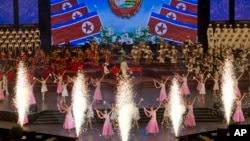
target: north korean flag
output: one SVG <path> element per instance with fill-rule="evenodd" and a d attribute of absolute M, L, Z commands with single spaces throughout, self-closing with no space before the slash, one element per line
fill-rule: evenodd
<path fill-rule="evenodd" d="M 189 11 L 184 11 L 174 7 L 164 4 L 163 4 L 160 11 L 160 14 L 169 18 L 173 20 L 179 21 L 184 23 L 193 24 L 197 24 L 197 13 L 187 12 Z"/>
<path fill-rule="evenodd" d="M 153 34 L 154 35 L 160 36 L 164 38 L 169 39 L 173 38 L 175 41 L 180 42 L 180 43 L 185 41 L 188 35 L 192 41 L 195 42 L 196 42 L 197 30 L 197 25 L 189 24 L 184 23 L 177 21 L 171 19 L 156 13 L 152 13 L 149 20 L 148 25 L 149 29 L 149 33 Z"/>
<path fill-rule="evenodd" d="M 100 19 L 97 13 L 98 12 L 92 12 L 90 13 L 85 15 L 79 18 L 73 20 L 58 24 L 54 25 L 53 24 L 51 28 L 52 30 L 52 44 L 55 45 L 63 44 L 66 38 L 67 39 L 70 41 L 70 42 L 75 40 L 88 37 L 93 36 L 100 33 L 100 30 L 102 26 Z"/>
<path fill-rule="evenodd" d="M 51 13 L 51 25 L 52 25 L 68 21 L 74 19 L 78 18 L 88 13 L 89 12 L 87 7 L 85 3 L 81 4 L 76 6 L 74 6 L 68 9 L 59 11 L 57 12 Z"/>
<path fill-rule="evenodd" d="M 193 12 L 197 13 L 198 11 L 197 6 L 197 2 L 195 2 L 188 0 L 170 0 L 170 6 L 172 6 L 185 11 Z"/>
<path fill-rule="evenodd" d="M 78 5 L 78 1 L 76 0 L 59 0 L 55 2 L 50 4 L 51 8 L 51 13 L 57 12 L 58 11 L 65 10 L 72 7 L 73 6 L 74 6 Z"/>

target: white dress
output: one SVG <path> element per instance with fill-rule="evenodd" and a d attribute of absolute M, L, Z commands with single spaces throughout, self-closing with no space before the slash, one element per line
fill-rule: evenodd
<path fill-rule="evenodd" d="M 139 120 L 140 118 L 139 107 L 136 107 L 133 115 L 132 114 L 132 119 L 135 120 Z"/>
<path fill-rule="evenodd" d="M 219 90 L 218 79 L 215 79 L 214 82 L 213 90 Z"/>
<path fill-rule="evenodd" d="M 63 97 L 68 96 L 68 94 L 67 85 L 63 85 L 63 89 L 62 94 Z"/>
<path fill-rule="evenodd" d="M 46 85 L 46 81 L 42 81 L 41 84 L 42 82 L 41 91 L 42 93 L 45 92 L 49 91 L 48 90 Z"/>
<path fill-rule="evenodd" d="M 110 108 L 112 109 L 111 115 L 110 118 L 112 120 L 116 120 L 118 116 L 117 113 L 117 111 L 115 107 Z"/>
<path fill-rule="evenodd" d="M 87 118 L 93 118 L 94 116 L 93 106 L 91 105 L 90 104 L 87 110 L 87 116 L 86 114 Z"/>
<path fill-rule="evenodd" d="M 205 95 L 206 93 L 205 88 L 205 84 L 204 83 L 200 83 L 201 87 L 201 88 L 199 93 Z"/>

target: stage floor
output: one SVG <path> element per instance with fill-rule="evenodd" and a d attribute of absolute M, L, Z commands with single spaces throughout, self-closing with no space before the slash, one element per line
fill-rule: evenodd
<path fill-rule="evenodd" d="M 135 129 L 131 130 L 131 134 L 130 135 L 131 141 L 161 141 L 165 140 L 170 141 L 175 141 L 176 139 L 174 135 L 173 130 L 169 128 L 163 127 L 160 128 L 160 133 L 155 136 L 153 135 L 147 135 L 145 128 L 147 123 L 140 123 L 140 129 L 136 130 Z M 49 92 L 46 93 L 46 97 L 45 101 L 42 101 L 40 90 L 40 85 L 38 85 L 34 92 L 37 101 L 38 111 L 51 110 L 57 110 L 56 103 L 62 98 L 55 93 L 55 88 L 49 87 L 48 86 Z M 24 131 L 35 131 L 39 133 L 51 134 L 54 135 L 72 137 L 77 137 L 73 129 L 70 133 L 63 129 L 63 125 L 58 124 L 52 125 L 54 124 L 44 125 L 35 125 L 29 124 L 24 126 Z M 153 88 L 143 88 L 139 89 L 135 89 L 136 94 L 135 98 L 137 102 L 142 97 L 144 100 L 141 105 L 141 107 L 148 107 L 152 106 L 157 107 L 159 102 L 155 100 L 159 97 L 159 89 Z M 196 128 L 186 128 L 180 130 L 180 136 L 210 131 L 215 130 L 218 128 L 225 128 L 228 126 L 224 123 L 217 123 L 219 122 L 214 123 L 208 122 L 210 123 L 204 123 L 198 122 Z M 96 123 L 93 126 L 93 130 L 83 131 L 81 136 L 79 140 L 86 141 L 92 141 L 111 140 L 118 141 L 119 137 L 117 130 L 114 138 L 110 139 L 106 139 L 101 136 L 102 124 Z M 9 95 L 4 101 L 0 101 L 0 111 L 15 111 L 12 100 L 14 95 Z M 110 103 L 115 101 L 115 94 L 113 88 L 101 88 L 103 97 L 104 100 Z M 194 104 L 194 108 L 199 107 L 207 107 L 211 108 L 213 104 L 214 100 L 212 95 L 212 91 L 208 89 L 207 91 L 205 104 L 197 103 Z M 16 123 L 12 122 L 0 121 L 0 128 L 5 128 L 9 129 Z M 191 90 L 191 95 L 185 98 L 186 99 L 192 100 L 197 94 L 194 88 L 190 88 Z M 243 107 L 249 106 L 250 95 L 248 94 L 246 98 L 244 99 L 243 103 Z M 100 109 L 104 109 L 109 107 L 102 104 L 96 104 L 93 108 Z M 90 88 L 90 99 L 92 100 L 94 88 Z M 243 124 L 250 124 L 250 120 L 249 119 Z M 67 97 L 67 103 L 70 103 L 70 97 Z M 246 90 L 241 90 L 243 94 Z M 160 121 L 158 121 L 160 127 Z"/>

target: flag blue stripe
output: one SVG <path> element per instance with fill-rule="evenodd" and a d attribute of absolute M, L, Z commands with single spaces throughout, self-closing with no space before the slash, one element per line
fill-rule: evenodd
<path fill-rule="evenodd" d="M 196 30 L 197 30 L 197 25 L 192 24 L 188 24 L 184 23 L 174 20 L 171 19 L 159 14 L 152 12 L 151 15 L 151 17 L 155 18 L 164 22 L 167 22 L 173 24 L 177 26 L 181 26 L 182 27 L 191 29 Z"/>
<path fill-rule="evenodd" d="M 52 30 L 65 27 L 70 26 L 79 22 L 83 22 L 82 21 L 93 17 L 98 16 L 97 12 L 95 11 L 96 12 L 92 12 L 88 14 L 83 15 L 83 16 L 76 19 L 75 19 L 61 23 L 53 25 L 51 27 Z"/>
<path fill-rule="evenodd" d="M 85 3 L 81 4 L 80 4 L 76 6 L 72 6 L 72 7 L 65 10 L 63 10 L 51 13 L 51 17 L 60 15 L 65 14 L 71 12 L 75 10 L 77 10 L 81 8 L 87 7 Z"/>
<path fill-rule="evenodd" d="M 197 5 L 197 2 L 188 0 L 182 0 L 183 2 L 193 5 Z"/>
<path fill-rule="evenodd" d="M 50 4 L 51 6 L 54 5 L 67 1 L 65 0 L 59 0 L 55 1 L 52 1 Z"/>
<path fill-rule="evenodd" d="M 163 8 L 169 9 L 173 11 L 178 12 L 178 13 L 188 15 L 193 17 L 197 17 L 197 13 L 185 11 L 183 10 L 181 10 L 172 6 L 166 5 L 168 4 L 163 4 L 162 7 Z"/>

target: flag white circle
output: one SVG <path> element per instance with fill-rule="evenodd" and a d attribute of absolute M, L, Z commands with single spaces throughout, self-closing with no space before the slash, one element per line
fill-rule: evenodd
<path fill-rule="evenodd" d="M 70 2 L 66 2 L 62 4 L 62 9 L 65 10 L 72 7 L 72 4 Z"/>
<path fill-rule="evenodd" d="M 186 4 L 182 3 L 178 3 L 176 6 L 176 8 L 183 10 L 186 10 Z"/>
<path fill-rule="evenodd" d="M 155 32 L 159 35 L 164 35 L 167 31 L 167 25 L 165 23 L 161 22 L 160 22 L 156 24 L 155 27 Z"/>
<path fill-rule="evenodd" d="M 93 23 L 89 21 L 85 21 L 84 23 L 83 21 L 82 27 L 82 31 L 86 34 L 90 34 L 94 31 L 94 27 Z"/>
<path fill-rule="evenodd" d="M 78 11 L 75 11 L 72 15 L 72 19 L 76 19 L 82 16 L 82 13 Z"/>
<path fill-rule="evenodd" d="M 166 16 L 168 18 L 173 19 L 171 20 L 176 20 L 177 19 L 177 15 L 173 12 L 169 12 Z"/>

